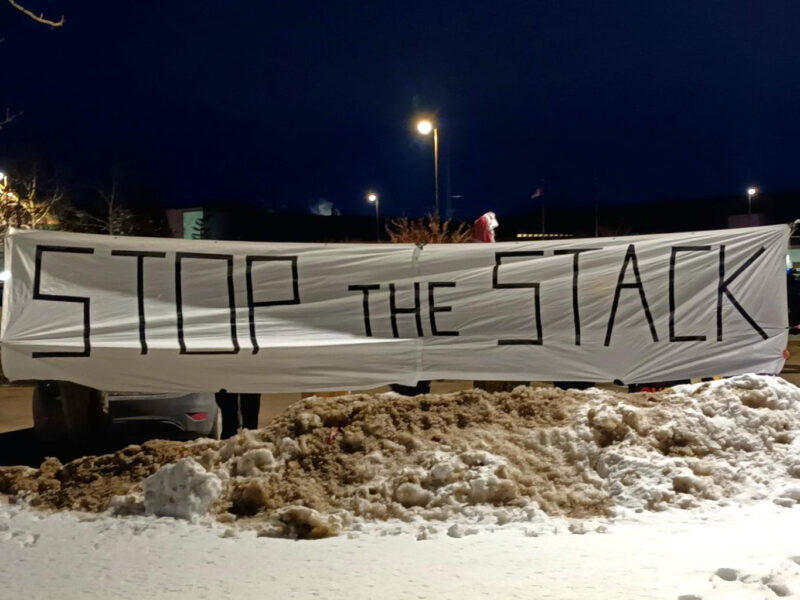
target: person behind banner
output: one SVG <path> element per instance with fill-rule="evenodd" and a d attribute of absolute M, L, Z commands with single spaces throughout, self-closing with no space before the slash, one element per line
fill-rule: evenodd
<path fill-rule="evenodd" d="M 486 242 L 490 243 L 495 242 L 495 235 L 494 231 L 499 225 L 495 213 L 491 211 L 485 213 L 474 222 L 473 227 L 473 241 L 480 242 Z"/>
<path fill-rule="evenodd" d="M 792 268 L 787 269 L 787 287 L 789 319 L 790 334 L 800 334 L 800 270 Z"/>
<path fill-rule="evenodd" d="M 480 242 L 495 242 L 494 231 L 499 225 L 494 212 L 489 211 L 485 213 L 474 222 L 473 227 L 473 241 Z M 431 387 L 431 380 L 420 380 L 416 385 L 412 386 L 401 385 L 396 383 L 390 384 L 390 389 L 396 393 L 407 396 L 413 396 L 430 393 Z M 487 389 L 489 382 L 481 382 L 484 384 L 483 389 Z"/>
<path fill-rule="evenodd" d="M 257 429 L 260 406 L 260 394 L 254 393 L 230 393 L 223 389 L 214 395 L 222 415 L 222 429 L 221 438 L 226 439 L 236 435 L 240 427 L 246 429 Z"/>
<path fill-rule="evenodd" d="M 499 223 L 494 212 L 488 211 L 478 218 L 473 225 L 473 241 L 481 243 L 494 243 L 496 240 L 494 231 L 499 227 Z M 491 393 L 498 392 L 507 392 L 512 390 L 519 385 L 529 385 L 530 381 L 497 381 L 473 380 L 473 386 Z"/>

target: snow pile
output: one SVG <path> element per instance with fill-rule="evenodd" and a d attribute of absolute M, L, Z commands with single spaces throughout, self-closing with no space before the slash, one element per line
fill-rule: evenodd
<path fill-rule="evenodd" d="M 219 499 L 222 489 L 220 478 L 207 471 L 192 458 L 184 458 L 175 463 L 162 467 L 159 471 L 145 479 L 142 485 L 143 489 L 145 513 L 193 520 L 206 514 L 211 506 Z"/>
<path fill-rule="evenodd" d="M 554 514 L 593 516 L 607 514 L 609 507 L 605 495 L 587 481 L 562 452 L 532 453 L 527 446 L 536 445 L 547 451 L 548 441 L 524 441 L 538 429 L 569 423 L 581 399 L 556 389 L 538 390 L 521 387 L 513 392 L 494 395 L 479 391 L 411 398 L 389 395 L 307 399 L 281 417 L 267 430 L 244 433 L 222 444 L 217 455 L 210 452 L 200 460 L 228 481 L 229 512 L 240 518 L 251 518 L 285 506 L 304 505 L 322 514 L 339 516 L 344 527 L 362 520 L 444 521 L 456 517 L 500 523 L 543 515 L 542 506 Z"/>
<path fill-rule="evenodd" d="M 604 481 L 604 487 L 617 505 L 637 510 L 662 510 L 671 506 L 693 508 L 703 500 L 723 501 L 738 497 L 757 499 L 768 496 L 785 505 L 794 505 L 800 498 L 800 481 L 792 481 L 800 476 L 800 442 L 795 438 L 800 429 L 800 389 L 778 378 L 746 375 L 725 380 L 677 387 L 659 398 L 652 408 L 645 410 L 622 403 L 605 403 L 603 394 L 596 391 L 588 392 L 596 396 L 585 413 L 579 417 L 578 427 L 589 427 L 597 446 L 594 470 Z"/>
<path fill-rule="evenodd" d="M 45 506 L 103 510 L 109 506 L 109 488 L 128 498 L 112 507 L 192 517 L 210 510 L 219 521 L 254 529 L 262 536 L 323 537 L 363 527 L 366 522 L 401 520 L 417 528 L 421 540 L 440 529 L 455 538 L 473 533 L 475 524 L 498 526 L 511 522 L 524 522 L 533 536 L 561 518 L 562 528 L 577 532 L 598 530 L 596 521 L 628 513 L 726 504 L 732 501 L 768 498 L 780 506 L 795 506 L 800 497 L 800 390 L 779 378 L 748 375 L 655 393 L 627 394 L 598 389 L 584 391 L 521 387 L 495 395 L 478 390 L 414 397 L 355 395 L 332 398 L 308 398 L 291 407 L 264 430 L 244 431 L 228 441 L 190 444 L 148 444 L 105 457 L 92 457 L 66 465 L 50 464 L 37 471 L 0 469 L 0 491 Z M 135 496 L 147 476 L 184 456 L 192 459 L 145 484 L 145 506 L 137 506 Z M 115 486 L 101 485 L 105 473 L 113 474 Z"/>

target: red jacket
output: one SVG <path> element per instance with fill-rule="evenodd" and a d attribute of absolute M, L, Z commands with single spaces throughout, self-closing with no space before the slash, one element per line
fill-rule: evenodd
<path fill-rule="evenodd" d="M 473 229 L 473 241 L 482 242 L 494 242 L 495 240 L 494 230 L 498 225 L 495 213 L 490 211 L 481 216 L 474 222 Z"/>

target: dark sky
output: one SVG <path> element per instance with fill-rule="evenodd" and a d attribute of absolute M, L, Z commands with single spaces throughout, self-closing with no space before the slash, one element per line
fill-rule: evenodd
<path fill-rule="evenodd" d="M 414 133 L 411 121 L 417 109 L 438 114 L 442 139 L 442 196 L 449 180 L 456 215 L 470 219 L 491 208 L 501 214 L 530 205 L 529 195 L 544 182 L 549 201 L 564 203 L 634 201 L 743 192 L 751 184 L 774 191 L 800 188 L 800 3 L 796 0 L 686 0 L 367 2 L 96 1 L 28 0 L 28 6 L 55 18 L 66 13 L 67 24 L 57 31 L 30 21 L 2 0 L 0 14 L 0 106 L 24 111 L 22 118 L 0 131 L 0 158 L 7 161 L 26 153 L 38 153 L 79 180 L 120 163 L 157 191 L 165 205 L 180 206 L 235 199 L 265 206 L 303 208 L 311 198 L 326 197 L 345 213 L 371 214 L 363 196 L 369 188 L 380 192 L 385 214 L 421 215 L 433 204 L 433 154 L 431 142 Z"/>

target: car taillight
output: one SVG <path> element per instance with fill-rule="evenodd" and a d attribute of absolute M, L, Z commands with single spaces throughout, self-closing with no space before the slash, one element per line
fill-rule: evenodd
<path fill-rule="evenodd" d="M 191 420 L 195 421 L 202 421 L 206 420 L 208 416 L 208 412 L 196 412 L 192 413 L 187 413 L 187 414 Z"/>

